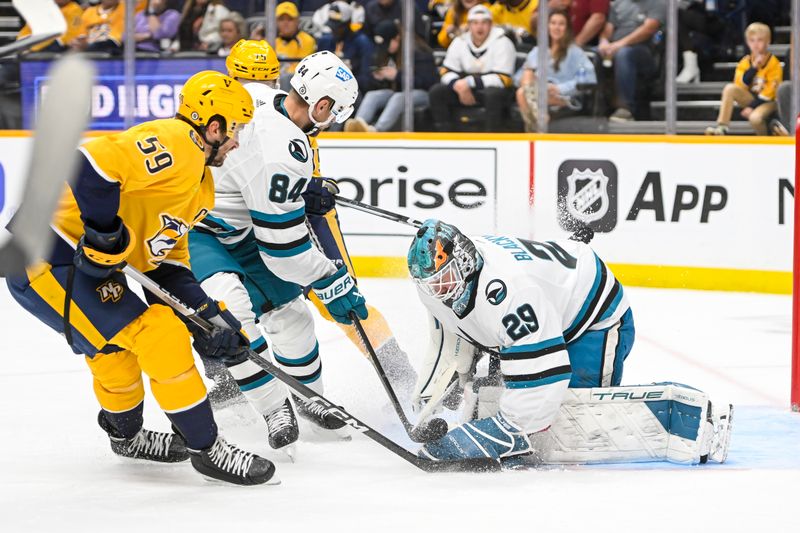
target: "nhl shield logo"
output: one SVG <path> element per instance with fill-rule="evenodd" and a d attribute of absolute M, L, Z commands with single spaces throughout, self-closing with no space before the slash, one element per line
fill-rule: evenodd
<path fill-rule="evenodd" d="M 611 232 L 617 224 L 617 168 L 610 160 L 567 160 L 560 165 L 558 171 L 558 190 L 557 201 L 559 226 L 566 231 L 572 231 L 588 226 L 597 232 Z"/>
<path fill-rule="evenodd" d="M 567 177 L 568 190 L 566 200 L 566 209 L 573 217 L 586 223 L 598 221 L 607 213 L 609 207 L 608 186 L 608 178 L 600 171 L 593 171 L 588 169 L 581 171 L 574 169 L 571 175 Z"/>

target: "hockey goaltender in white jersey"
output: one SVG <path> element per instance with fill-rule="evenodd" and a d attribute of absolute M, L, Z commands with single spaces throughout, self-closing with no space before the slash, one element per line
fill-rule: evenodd
<path fill-rule="evenodd" d="M 420 451 L 421 456 L 442 460 L 478 457 L 509 458 L 533 455 L 539 461 L 554 463 L 623 462 L 665 460 L 679 463 L 724 462 L 729 442 L 731 406 L 713 407 L 704 392 L 674 382 L 621 388 L 623 365 L 634 343 L 634 318 L 620 282 L 587 244 L 570 240 L 539 242 L 503 236 L 466 237 L 454 226 L 428 219 L 419 230 L 408 253 L 408 266 L 421 300 L 433 318 L 429 352 L 416 390 L 416 403 L 426 416 L 439 402 L 448 400 L 456 372 L 464 390 L 463 423 Z M 488 376 L 476 378 L 476 366 L 481 354 L 489 354 Z"/>

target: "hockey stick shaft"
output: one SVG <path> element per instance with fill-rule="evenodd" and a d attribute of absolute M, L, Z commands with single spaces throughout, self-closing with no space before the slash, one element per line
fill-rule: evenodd
<path fill-rule="evenodd" d="M 248 359 L 284 383 L 305 400 L 316 405 L 409 463 L 426 472 L 447 471 L 498 471 L 502 468 L 499 461 L 488 459 L 474 459 L 458 461 L 432 461 L 417 456 L 351 415 L 343 408 L 335 405 L 272 363 L 263 358 L 252 350 L 248 350 Z M 197 315 L 196 312 L 133 267 L 128 265 L 123 268 L 124 273 L 139 283 L 147 290 L 205 331 L 211 331 L 212 327 L 207 321 Z"/>
<path fill-rule="evenodd" d="M 350 312 L 350 317 L 362 343 L 367 351 L 380 379 L 381 383 L 387 394 L 407 434 L 413 440 L 417 440 L 412 436 L 412 432 L 415 428 L 409 421 L 406 416 L 382 366 L 361 322 L 354 312 Z"/>
<path fill-rule="evenodd" d="M 90 62 L 76 55 L 68 55 L 54 63 L 49 72 L 50 77 L 48 93 L 43 99 L 39 114 L 21 203 L 13 219 L 12 237 L 0 250 L 0 277 L 21 272 L 29 265 L 41 259 L 48 250 L 54 234 L 49 227 L 53 212 L 64 189 L 64 182 L 71 183 L 76 173 L 78 161 L 77 147 L 88 120 L 88 112 L 95 69 Z"/>
<path fill-rule="evenodd" d="M 335 198 L 337 203 L 366 213 L 396 222 L 408 225 L 419 229 L 423 224 L 421 221 L 371 205 L 365 204 L 361 202 L 336 195 Z"/>

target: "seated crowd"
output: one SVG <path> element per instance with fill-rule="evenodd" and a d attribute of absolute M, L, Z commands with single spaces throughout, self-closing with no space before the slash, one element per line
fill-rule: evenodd
<path fill-rule="evenodd" d="M 583 114 L 617 123 L 649 119 L 654 93 L 663 92 L 667 0 L 548 0 L 547 38 L 538 39 L 538 0 L 415 0 L 412 101 L 423 127 L 446 132 L 478 127 L 486 131 L 539 131 L 541 116 L 551 125 Z M 779 58 L 768 51 L 773 27 L 786 23 L 788 0 L 680 0 L 678 14 L 679 84 L 700 82 L 715 61 L 740 59 L 732 82 L 722 92 L 717 123 L 707 128 L 706 134 L 726 135 L 734 112 L 750 122 L 756 134 L 785 134 L 789 123 L 787 103 L 792 88 L 782 77 L 789 56 Z M 403 92 L 402 0 L 295 0 L 276 5 L 277 39 L 273 44 L 282 63 L 281 85 L 285 88 L 298 60 L 317 50 L 331 50 L 347 62 L 356 76 L 362 96 L 355 116 L 344 126 L 346 131 L 390 131 L 400 127 L 405 104 Z M 139 52 L 163 55 L 190 53 L 225 56 L 240 38 L 264 39 L 263 0 L 137 0 L 134 41 Z M 36 47 L 33 51 L 60 52 L 70 49 L 119 55 L 123 47 L 125 0 L 56 0 L 68 24 L 62 37 Z M 547 43 L 547 94 L 540 101 L 537 74 L 539 58 L 538 42 Z M 731 13 L 744 13 L 749 19 L 747 28 Z M 247 13 L 256 5 L 263 13 Z M 546 102 L 546 111 L 540 114 L 540 102 Z M 25 26 L 18 37 L 30 34 Z M 743 59 L 736 49 L 748 52 Z"/>

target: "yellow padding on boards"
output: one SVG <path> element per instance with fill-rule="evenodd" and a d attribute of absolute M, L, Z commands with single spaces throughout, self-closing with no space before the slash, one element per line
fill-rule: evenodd
<path fill-rule="evenodd" d="M 779 294 L 792 294 L 792 272 L 693 267 L 621 264 L 607 264 L 623 285 L 631 286 L 748 292 Z M 402 257 L 354 256 L 352 260 L 358 277 L 408 278 L 406 259 Z"/>

